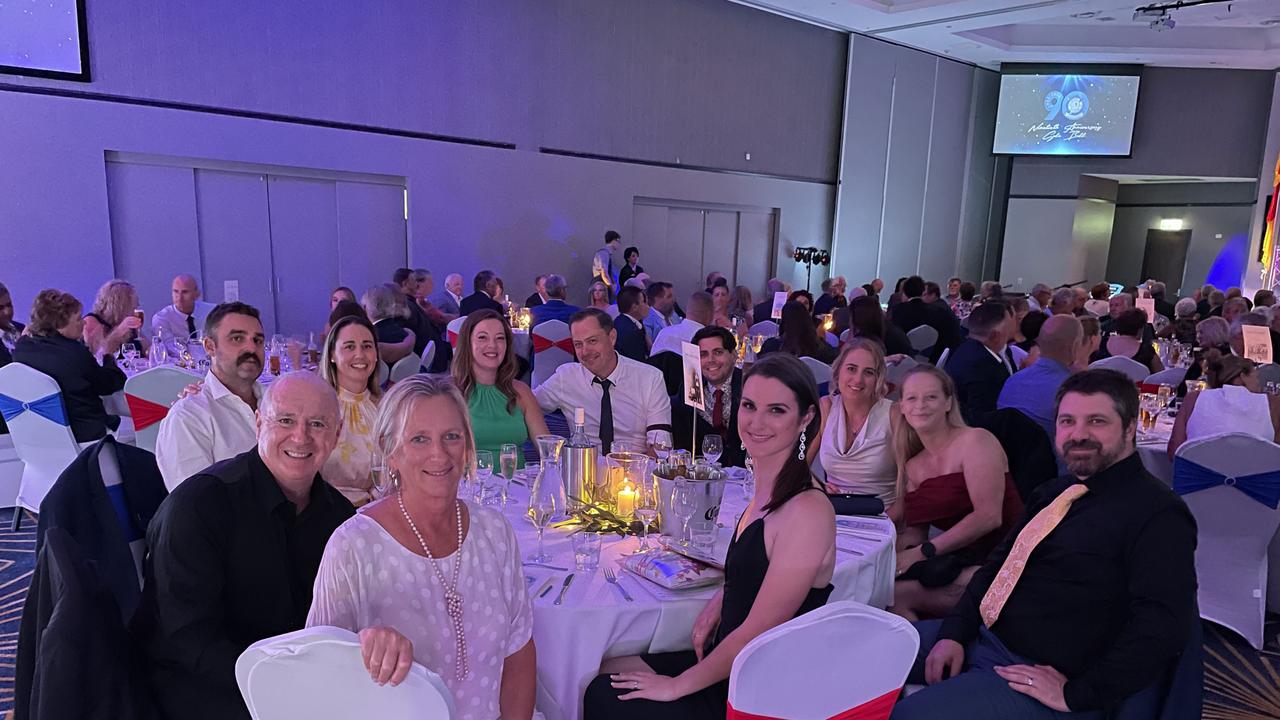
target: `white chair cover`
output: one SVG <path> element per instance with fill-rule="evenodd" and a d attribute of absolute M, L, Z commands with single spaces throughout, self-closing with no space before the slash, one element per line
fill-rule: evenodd
<path fill-rule="evenodd" d="M 114 444 L 106 441 L 98 455 L 99 470 L 107 492 L 118 512 L 120 507 L 127 508 L 128 503 L 124 495 L 122 476 Z M 130 522 L 122 521 L 120 525 L 127 542 L 133 559 L 138 580 L 138 587 L 142 588 L 144 583 L 143 564 L 146 548 L 145 527 L 137 528 Z M 135 531 L 137 536 L 131 536 Z"/>
<path fill-rule="evenodd" d="M 384 385 L 388 380 L 390 373 L 390 368 L 386 362 L 379 360 L 376 378 L 376 383 L 380 386 Z"/>
<path fill-rule="evenodd" d="M 412 353 L 402 358 L 391 367 L 389 373 L 389 380 L 394 383 L 407 378 L 419 372 L 422 365 L 422 358 L 416 354 Z"/>
<path fill-rule="evenodd" d="M 947 360 L 949 356 L 950 348 L 944 348 L 939 357 L 936 366 L 939 369 L 943 369 Z"/>
<path fill-rule="evenodd" d="M 929 325 L 921 325 L 914 328 L 907 333 L 907 338 L 910 343 L 912 348 L 918 352 L 922 352 L 936 344 L 938 339 L 938 331 Z"/>
<path fill-rule="evenodd" d="M 423 352 L 420 364 L 420 368 L 422 372 L 426 372 L 432 365 L 436 351 L 436 341 L 429 341 Z"/>
<path fill-rule="evenodd" d="M 1256 372 L 1260 384 L 1264 387 L 1266 382 L 1280 382 L 1280 364 L 1273 363 L 1269 363 L 1257 367 Z"/>
<path fill-rule="evenodd" d="M 1147 375 L 1143 382 L 1144 384 L 1157 385 L 1165 385 L 1178 386 L 1184 379 L 1187 371 L 1186 368 L 1176 368 L 1167 368 L 1159 372 Z"/>
<path fill-rule="evenodd" d="M 466 316 L 460 316 L 446 324 L 447 334 L 447 338 L 451 346 L 456 348 L 457 344 L 457 338 L 462 326 L 466 319 Z"/>
<path fill-rule="evenodd" d="M 812 357 L 805 356 L 800 358 L 803 364 L 808 367 L 818 385 L 829 384 L 832 378 L 832 371 L 830 366 Z"/>
<path fill-rule="evenodd" d="M 202 379 L 197 374 L 171 366 L 163 366 L 146 370 L 126 380 L 124 391 L 135 426 L 136 447 L 154 452 L 160 423 L 167 413 L 176 402 L 185 387 Z"/>
<path fill-rule="evenodd" d="M 917 361 L 909 357 L 904 357 L 901 361 L 887 366 L 886 375 L 886 381 L 889 387 L 887 397 L 893 400 L 899 399 L 901 395 L 901 385 L 907 373 L 919 364 Z M 946 352 L 944 349 L 944 357 Z"/>
<path fill-rule="evenodd" d="M 728 718 L 740 718 L 746 715 L 770 718 L 831 718 L 855 708 L 863 708 L 866 717 L 887 718 L 917 655 L 920 637 L 908 621 L 887 612 L 851 601 L 838 601 L 829 604 L 762 633 L 745 646 L 733 662 L 730 678 Z"/>
<path fill-rule="evenodd" d="M 1237 488 L 1225 484 L 1181 495 L 1195 517 L 1198 528 L 1196 559 L 1200 616 L 1237 632 L 1256 649 L 1262 649 L 1266 596 L 1268 589 L 1268 549 L 1280 526 L 1280 512 L 1250 497 Z M 1178 449 L 1177 456 L 1231 478 L 1248 476 L 1280 469 L 1280 445 L 1239 433 L 1229 433 L 1187 442 Z M 1175 460 L 1174 487 L 1179 488 L 1179 466 Z"/>
<path fill-rule="evenodd" d="M 840 340 L 838 336 L 828 331 L 825 335 L 825 342 L 832 347 L 840 347 Z"/>
<path fill-rule="evenodd" d="M 573 361 L 572 344 L 569 325 L 559 320 L 549 320 L 532 327 L 532 342 L 534 353 L 532 384 L 536 387 L 551 377 L 559 366 Z"/>
<path fill-rule="evenodd" d="M 11 416 L 11 409 L 4 412 L 17 454 L 24 466 L 15 505 L 37 513 L 40 504 L 63 470 L 73 461 L 82 447 L 76 442 L 69 426 L 59 386 L 52 378 L 26 365 L 14 362 L 0 368 L 0 406 L 19 411 Z"/>
<path fill-rule="evenodd" d="M 296 720 L 302 718 L 377 718 L 381 720 L 419 720 L 452 718 L 456 713 L 450 693 L 438 675 L 415 662 L 406 680 L 396 687 L 375 685 L 364 667 L 358 637 L 349 631 L 333 627 L 313 627 L 253 643 L 237 660 L 235 670 L 238 687 L 254 720 Z"/>
<path fill-rule="evenodd" d="M 1120 372 L 1136 383 L 1143 382 L 1151 374 L 1148 367 L 1130 358 L 1121 356 L 1111 356 L 1094 362 L 1089 365 L 1089 369 L 1108 369 Z"/>
<path fill-rule="evenodd" d="M 751 325 L 750 331 L 752 335 L 758 335 L 767 338 L 779 336 L 779 327 L 776 321 L 770 320 L 759 322 Z"/>

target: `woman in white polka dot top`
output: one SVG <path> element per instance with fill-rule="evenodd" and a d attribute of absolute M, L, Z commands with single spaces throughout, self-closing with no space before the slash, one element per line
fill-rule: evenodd
<path fill-rule="evenodd" d="M 381 402 L 374 432 L 395 488 L 388 496 L 363 508 L 330 537 L 317 577 L 307 626 L 330 625 L 360 633 L 367 666 L 374 681 L 397 683 L 406 676 L 410 658 L 440 675 L 452 693 L 459 718 L 531 718 L 535 693 L 535 655 L 532 637 L 532 612 L 513 529 L 499 513 L 456 500 L 459 482 L 475 455 L 466 403 L 450 379 L 418 375 L 398 383 Z"/>

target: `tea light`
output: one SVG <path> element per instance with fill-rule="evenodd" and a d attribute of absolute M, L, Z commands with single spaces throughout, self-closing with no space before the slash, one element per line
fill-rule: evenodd
<path fill-rule="evenodd" d="M 623 482 L 617 493 L 617 514 L 623 518 L 629 518 L 633 516 L 637 500 L 637 492 L 633 484 L 629 480 Z"/>

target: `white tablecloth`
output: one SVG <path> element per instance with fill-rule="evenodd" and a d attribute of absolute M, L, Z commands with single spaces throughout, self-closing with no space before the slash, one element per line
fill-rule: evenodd
<path fill-rule="evenodd" d="M 1160 479 L 1167 485 L 1172 486 L 1172 464 L 1167 454 L 1167 447 L 1173 426 L 1173 417 L 1162 417 L 1157 423 L 1156 427 L 1152 433 L 1145 435 L 1140 434 L 1137 439 L 1137 451 L 1146 469 L 1155 476 Z"/>
<path fill-rule="evenodd" d="M 581 701 L 587 685 L 597 674 L 602 658 L 692 649 L 690 635 L 697 615 L 717 588 L 683 592 L 675 597 L 648 581 L 626 573 L 619 573 L 620 581 L 635 600 L 629 603 L 603 578 L 603 567 L 618 568 L 618 558 L 635 550 L 639 538 L 606 536 L 601 553 L 601 569 L 591 573 L 576 573 L 562 606 L 553 605 L 566 575 L 574 570 L 568 530 L 548 530 L 544 539 L 552 564 L 570 569 L 561 571 L 525 566 L 525 574 L 534 579 L 529 588 L 534 593 L 551 577 L 554 589 L 541 599 L 534 598 L 534 636 L 538 657 L 537 709 L 550 720 L 578 720 L 582 714 Z M 882 528 L 878 538 L 839 534 L 836 545 L 855 552 L 838 551 L 832 601 L 850 599 L 883 608 L 892 603 L 895 556 L 893 523 L 882 519 L 860 518 L 874 522 Z M 513 484 L 508 514 L 526 558 L 536 547 L 536 531 L 524 516 L 528 495 L 526 489 Z M 720 523 L 731 528 L 746 504 L 739 485 L 729 484 L 721 510 Z"/>

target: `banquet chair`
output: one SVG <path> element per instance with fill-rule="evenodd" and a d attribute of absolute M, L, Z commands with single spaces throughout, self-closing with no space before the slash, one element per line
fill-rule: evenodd
<path fill-rule="evenodd" d="M 901 387 L 903 380 L 908 372 L 913 368 L 921 364 L 914 359 L 909 357 L 905 357 L 897 363 L 888 364 L 886 370 L 886 382 L 888 390 L 887 397 L 893 400 L 899 399 L 901 394 Z"/>
<path fill-rule="evenodd" d="M 919 636 L 909 622 L 887 612 L 851 601 L 839 601 L 828 604 L 760 634 L 739 652 L 731 667 L 727 715 L 728 719 L 856 717 L 860 720 L 883 720 L 889 716 L 918 653 Z"/>
<path fill-rule="evenodd" d="M 388 378 L 391 384 L 407 378 L 419 372 L 423 364 L 423 358 L 414 353 L 410 353 L 398 361 L 390 368 Z"/>
<path fill-rule="evenodd" d="M 429 341 L 423 352 L 421 359 L 419 372 L 428 372 L 428 368 L 430 368 L 435 358 L 436 350 L 436 341 Z"/>
<path fill-rule="evenodd" d="M 456 348 L 457 342 L 457 338 L 462 326 L 466 319 L 466 316 L 461 316 L 447 323 L 446 328 L 448 341 L 452 347 Z"/>
<path fill-rule="evenodd" d="M 532 378 L 534 388 L 551 377 L 559 366 L 574 361 L 573 345 L 568 324 L 559 320 L 548 320 L 532 327 L 532 344 L 535 359 L 533 365 Z"/>
<path fill-rule="evenodd" d="M 1257 366 L 1256 372 L 1260 386 L 1265 388 L 1265 384 L 1269 382 L 1276 382 L 1280 383 L 1280 364 L 1272 363 Z"/>
<path fill-rule="evenodd" d="M 772 320 L 768 320 L 752 324 L 750 330 L 751 335 L 758 335 L 764 338 L 769 338 L 778 336 L 779 332 L 779 328 L 778 323 Z"/>
<path fill-rule="evenodd" d="M 451 694 L 439 676 L 415 662 L 405 680 L 398 686 L 380 686 L 373 682 L 364 666 L 358 636 L 350 631 L 334 627 L 319 626 L 265 639 L 248 647 L 236 660 L 235 675 L 240 691 L 254 720 L 293 720 L 297 718 L 378 718 L 386 720 L 451 719 L 456 713 Z"/>
<path fill-rule="evenodd" d="M 947 360 L 949 356 L 950 348 L 944 348 L 939 356 L 935 366 L 939 369 L 944 369 Z"/>
<path fill-rule="evenodd" d="M 829 386 L 832 378 L 832 371 L 829 365 L 813 357 L 805 356 L 800 358 L 801 362 L 809 369 L 814 378 L 815 382 L 819 387 L 820 394 L 826 394 L 826 390 Z"/>
<path fill-rule="evenodd" d="M 1150 385 L 1158 388 L 1161 385 L 1170 385 L 1175 387 L 1182 383 L 1187 372 L 1186 368 L 1175 368 L 1167 368 L 1158 372 L 1147 375 L 1142 382 L 1145 385 Z"/>
<path fill-rule="evenodd" d="M 1173 489 L 1183 498 L 1196 520 L 1198 531 L 1196 562 L 1200 616 L 1238 633 L 1256 649 L 1262 649 L 1268 577 L 1268 549 L 1280 523 L 1280 446 L 1243 433 L 1227 433 L 1190 441 L 1178 448 L 1173 465 Z"/>
<path fill-rule="evenodd" d="M 840 348 L 840 341 L 838 336 L 828 331 L 825 335 L 825 339 L 826 343 L 832 347 Z"/>
<path fill-rule="evenodd" d="M 938 331 L 929 325 L 920 325 L 906 333 L 907 338 L 912 348 L 918 353 L 922 353 L 935 345 L 938 340 Z"/>
<path fill-rule="evenodd" d="M 12 529 L 16 531 L 20 525 L 23 508 L 36 514 L 41 503 L 61 473 L 75 458 L 82 448 L 94 443 L 77 444 L 71 431 L 59 387 L 49 376 L 21 363 L 13 362 L 0 368 L 0 412 L 8 425 L 16 453 L 24 465 L 18 492 L 13 504 L 15 508 Z"/>
<path fill-rule="evenodd" d="M 125 397 L 133 421 L 135 434 L 135 446 L 154 452 L 160 424 L 186 387 L 200 379 L 191 373 L 172 366 L 161 366 L 146 370 L 128 379 L 125 384 Z"/>
<path fill-rule="evenodd" d="M 1151 373 L 1148 367 L 1130 358 L 1121 356 L 1111 356 L 1091 363 L 1088 369 L 1107 369 L 1116 371 L 1126 376 L 1135 383 L 1143 382 Z"/>

